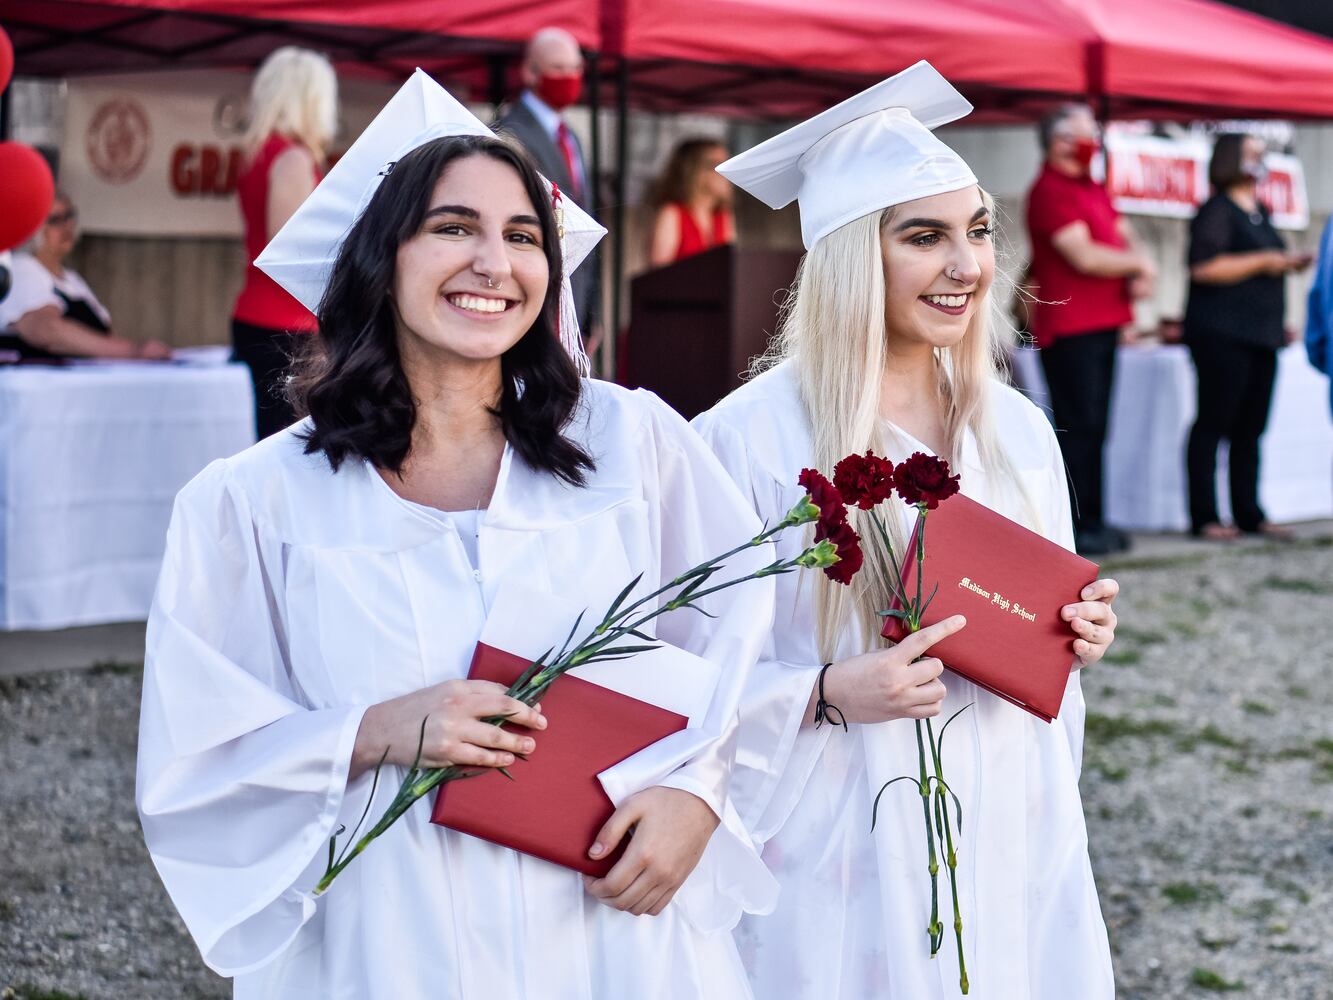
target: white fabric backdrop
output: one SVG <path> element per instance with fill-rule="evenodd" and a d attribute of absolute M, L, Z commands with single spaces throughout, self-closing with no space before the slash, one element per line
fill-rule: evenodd
<path fill-rule="evenodd" d="M 1145 531 L 1186 531 L 1189 526 L 1186 490 L 1185 445 L 1195 414 L 1195 372 L 1183 345 L 1138 345 L 1119 348 L 1106 451 L 1106 521 L 1122 528 Z M 1300 344 L 1281 350 L 1273 406 L 1261 450 L 1260 501 L 1270 519 L 1279 523 L 1333 517 L 1333 420 L 1329 415 L 1327 378 L 1310 366 Z M 1044 377 L 1036 350 L 1020 349 L 1013 353 L 1014 381 L 1049 414 Z M 1219 513 L 1226 520 L 1230 515 L 1226 473 L 1226 445 L 1219 452 L 1218 493 Z"/>
<path fill-rule="evenodd" d="M 254 442 L 252 388 L 243 365 L 201 366 L 120 363 L 60 368 L 0 367 L 0 629 L 41 629 L 146 619 L 164 548 L 174 494 L 211 461 L 243 449 Z"/>

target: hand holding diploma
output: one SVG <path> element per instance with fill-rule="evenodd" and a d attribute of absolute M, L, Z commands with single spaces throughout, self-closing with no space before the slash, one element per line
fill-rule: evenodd
<path fill-rule="evenodd" d="M 1073 650 L 1077 657 L 1079 669 L 1100 661 L 1112 642 L 1118 620 L 1111 606 L 1119 590 L 1118 583 L 1112 579 L 1101 579 L 1090 584 L 1081 592 L 1082 602 L 1065 606 L 1060 612 L 1078 638 L 1074 639 Z"/>
<path fill-rule="evenodd" d="M 505 715 L 509 722 L 535 731 L 547 727 L 539 705 L 529 706 L 506 694 L 504 686 L 489 681 L 454 679 L 369 707 L 364 715 L 353 753 L 349 779 L 353 779 L 382 762 L 409 767 L 415 762 L 420 745 L 420 763 L 428 767 L 466 766 L 503 767 L 513 764 L 516 754 L 531 753 L 536 743 L 530 736 L 511 733 L 482 719 Z"/>
<path fill-rule="evenodd" d="M 605 855 L 632 832 L 626 852 L 606 876 L 598 880 L 584 875 L 586 891 L 609 906 L 637 915 L 660 915 L 698 862 L 720 820 L 703 800 L 684 790 L 655 785 L 629 797 L 602 827 L 588 853 L 593 859 Z"/>
<path fill-rule="evenodd" d="M 825 680 L 825 699 L 840 710 L 847 723 L 876 723 L 903 718 L 922 719 L 939 715 L 946 695 L 945 685 L 940 679 L 944 666 L 941 660 L 926 655 L 935 643 L 961 630 L 967 624 L 964 616 L 956 615 L 910 635 L 892 648 L 874 650 L 836 662 L 828 669 Z M 805 725 L 813 725 L 818 689 L 813 691 Z"/>

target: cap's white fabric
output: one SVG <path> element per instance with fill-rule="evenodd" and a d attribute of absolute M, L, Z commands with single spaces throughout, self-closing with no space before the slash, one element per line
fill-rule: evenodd
<path fill-rule="evenodd" d="M 824 236 L 847 223 L 885 207 L 974 185 L 978 182 L 968 165 L 930 130 L 966 116 L 973 107 L 929 62 L 922 61 L 820 114 L 726 161 L 717 168 L 724 176 L 771 207 L 779 208 L 798 200 L 803 241 L 807 249 Z"/>
<path fill-rule="evenodd" d="M 381 182 L 399 159 L 433 139 L 453 135 L 494 135 L 490 129 L 422 70 L 418 68 L 329 172 L 258 257 L 254 263 L 311 311 L 317 310 L 341 244 L 370 201 Z M 575 319 L 569 277 L 607 231 L 568 198 L 562 197 L 563 233 L 561 244 L 565 281 L 561 299 L 561 341 L 585 371 L 587 363 Z M 543 177 L 549 192 L 552 183 Z"/>

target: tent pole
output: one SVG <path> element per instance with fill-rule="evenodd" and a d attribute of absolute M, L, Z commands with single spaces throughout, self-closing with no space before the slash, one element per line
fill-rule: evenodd
<path fill-rule="evenodd" d="M 587 179 L 587 194 L 589 213 L 596 219 L 600 206 L 601 147 L 600 110 L 600 79 L 599 56 L 597 52 L 589 52 L 587 58 L 588 99 L 591 113 L 589 126 L 590 136 L 590 173 Z"/>
<path fill-rule="evenodd" d="M 629 72 L 627 60 L 621 58 L 617 72 L 617 139 L 614 205 L 614 222 L 612 236 L 612 303 L 611 322 L 605 325 L 603 358 L 604 366 L 603 375 L 614 378 L 616 367 L 616 350 L 618 337 L 624 321 L 623 282 L 626 226 L 627 172 L 629 158 L 628 107 Z"/>

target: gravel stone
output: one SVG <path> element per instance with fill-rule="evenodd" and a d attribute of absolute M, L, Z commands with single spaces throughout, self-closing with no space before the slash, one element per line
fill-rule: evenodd
<path fill-rule="evenodd" d="M 1104 568 L 1121 583 L 1119 638 L 1107 660 L 1083 675 L 1089 715 L 1082 784 L 1093 865 L 1111 938 L 1120 1000 L 1198 1000 L 1224 992 L 1268 1000 L 1333 1000 L 1333 537 L 1324 523 L 1291 545 L 1150 544 Z M 0 957 L 0 1000 L 46 998 L 205 1000 L 230 996 L 229 983 L 206 970 L 147 858 L 133 804 L 134 760 L 141 672 L 137 665 L 104 665 L 0 680 Z"/>

